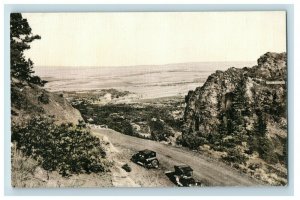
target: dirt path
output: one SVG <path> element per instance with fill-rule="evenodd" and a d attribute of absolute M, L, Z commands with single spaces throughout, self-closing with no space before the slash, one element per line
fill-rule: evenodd
<path fill-rule="evenodd" d="M 237 170 L 231 168 L 223 163 L 207 158 L 197 153 L 180 148 L 178 148 L 153 141 L 137 138 L 119 133 L 110 129 L 98 129 L 92 128 L 93 134 L 102 138 L 104 137 L 111 142 L 116 151 L 112 152 L 112 157 L 115 161 L 120 172 L 116 176 L 121 176 L 124 180 L 119 184 L 116 183 L 121 180 L 115 177 L 115 186 L 141 186 L 145 187 L 147 186 L 151 187 L 156 186 L 174 186 L 165 175 L 165 171 L 173 171 L 173 166 L 177 164 L 189 164 L 194 170 L 194 177 L 211 186 L 255 186 L 263 184 L 256 180 L 238 172 Z M 140 166 L 130 162 L 131 155 L 135 152 L 147 148 L 157 152 L 157 156 L 160 162 L 160 166 L 159 170 L 147 170 Z M 126 163 L 128 163 L 132 169 L 132 171 L 128 173 L 121 169 L 121 165 Z"/>

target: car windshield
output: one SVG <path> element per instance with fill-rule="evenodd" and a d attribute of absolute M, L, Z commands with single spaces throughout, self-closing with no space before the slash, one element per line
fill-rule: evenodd
<path fill-rule="evenodd" d="M 193 175 L 193 171 L 189 171 L 187 172 L 186 173 L 187 176 L 192 176 Z"/>
<path fill-rule="evenodd" d="M 191 176 L 193 174 L 193 170 L 189 167 L 186 167 L 182 168 L 183 173 L 188 176 Z"/>
<path fill-rule="evenodd" d="M 155 152 L 154 152 L 147 150 L 143 150 L 145 151 L 140 151 L 139 154 L 144 156 L 147 157 L 155 157 Z"/>

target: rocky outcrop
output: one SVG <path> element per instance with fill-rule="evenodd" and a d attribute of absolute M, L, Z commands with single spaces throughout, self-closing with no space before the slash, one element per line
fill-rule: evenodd
<path fill-rule="evenodd" d="M 259 152 L 261 158 L 271 162 L 277 162 L 277 157 L 280 162 L 285 162 L 286 154 L 287 122 L 287 65 L 286 53 L 272 53 L 268 52 L 259 58 L 256 65 L 251 68 L 246 68 L 239 69 L 232 67 L 225 71 L 217 71 L 209 77 L 203 86 L 198 88 L 194 91 L 190 91 L 186 97 L 186 106 L 184 116 L 184 129 L 182 135 L 182 144 L 192 148 L 197 148 L 204 144 L 208 144 L 218 150 L 225 148 L 233 148 L 243 144 L 244 148 L 244 152 L 250 155 L 254 152 Z M 226 143 L 229 135 L 231 139 Z"/>

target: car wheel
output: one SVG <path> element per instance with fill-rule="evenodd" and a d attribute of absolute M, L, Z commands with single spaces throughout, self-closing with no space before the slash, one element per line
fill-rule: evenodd
<path fill-rule="evenodd" d="M 159 163 L 158 160 L 153 160 L 151 163 L 152 167 L 154 168 L 158 168 L 159 167 Z"/>

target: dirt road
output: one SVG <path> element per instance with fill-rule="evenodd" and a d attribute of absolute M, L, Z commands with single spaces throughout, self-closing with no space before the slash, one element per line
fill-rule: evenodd
<path fill-rule="evenodd" d="M 130 163 L 130 166 L 133 167 L 133 171 L 129 173 L 130 179 L 142 186 L 174 186 L 164 174 L 165 171 L 173 171 L 173 166 L 177 164 L 186 164 L 191 166 L 194 170 L 194 177 L 210 186 L 257 186 L 263 184 L 249 177 L 228 166 L 223 163 L 203 156 L 195 152 L 181 148 L 179 148 L 153 141 L 138 138 L 122 134 L 118 132 L 108 129 L 100 129 L 92 128 L 92 131 L 95 136 L 103 137 L 107 137 L 108 139 L 118 151 L 116 161 L 124 163 Z M 148 170 L 129 161 L 132 154 L 135 152 L 144 149 L 149 149 L 157 152 L 157 156 L 160 162 L 160 168 L 157 170 Z M 156 183 L 152 180 L 148 180 L 148 183 L 143 181 L 144 177 L 156 177 Z M 134 172 L 137 168 L 144 176 Z"/>

